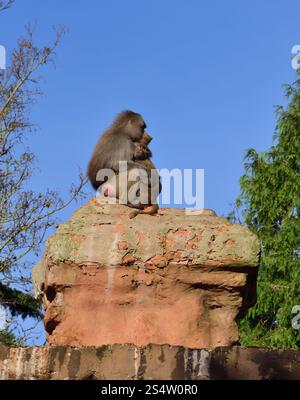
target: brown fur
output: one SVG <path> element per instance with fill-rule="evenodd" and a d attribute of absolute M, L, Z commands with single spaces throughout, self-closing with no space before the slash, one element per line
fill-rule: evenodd
<path fill-rule="evenodd" d="M 158 204 L 151 205 L 151 183 L 149 183 L 149 176 L 152 169 L 156 169 L 151 159 L 152 155 L 148 145 L 152 139 L 145 131 L 146 125 L 141 115 L 131 111 L 124 111 L 117 116 L 111 127 L 104 132 L 97 143 L 91 159 L 88 166 L 88 176 L 93 187 L 96 189 L 106 181 L 97 181 L 96 177 L 99 170 L 107 168 L 114 170 L 115 172 L 119 172 L 119 161 L 127 161 L 128 172 L 134 168 L 143 168 L 147 173 L 148 179 L 141 183 L 148 186 L 148 191 L 149 207 L 145 209 L 145 205 L 140 203 L 136 204 L 127 203 L 128 206 L 139 209 L 130 213 L 130 219 L 141 213 L 150 214 L 158 213 Z M 128 181 L 128 192 L 135 182 Z M 117 183 L 116 188 L 116 198 L 120 198 L 118 190 L 119 186 Z M 159 179 L 159 194 L 161 190 L 161 185 Z"/>

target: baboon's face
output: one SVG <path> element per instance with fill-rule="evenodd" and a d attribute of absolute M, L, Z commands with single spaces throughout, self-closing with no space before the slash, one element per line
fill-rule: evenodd
<path fill-rule="evenodd" d="M 145 131 L 144 131 L 141 141 L 142 144 L 147 146 L 152 140 L 152 137 Z"/>
<path fill-rule="evenodd" d="M 132 140 L 132 141 L 137 142 L 141 141 L 145 132 L 146 124 L 141 116 L 137 116 L 139 117 L 131 119 L 126 123 L 125 130 Z"/>

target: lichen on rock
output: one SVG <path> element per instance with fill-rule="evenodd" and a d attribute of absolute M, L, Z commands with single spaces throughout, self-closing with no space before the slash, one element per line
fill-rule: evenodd
<path fill-rule="evenodd" d="M 129 220 L 130 208 L 116 204 L 102 204 L 95 197 L 87 205 L 80 208 L 66 224 L 61 225 L 58 231 L 48 239 L 42 265 L 44 270 L 39 266 L 38 282 L 35 286 L 42 292 L 46 308 L 45 321 L 48 342 L 52 345 L 95 346 L 129 343 L 136 345 L 161 344 L 179 345 L 194 348 L 209 348 L 234 345 L 239 339 L 236 321 L 256 302 L 256 280 L 259 256 L 259 244 L 256 236 L 243 226 L 231 224 L 224 218 L 217 217 L 212 211 L 198 215 L 186 215 L 183 209 L 161 209 L 157 216 L 141 215 Z"/>

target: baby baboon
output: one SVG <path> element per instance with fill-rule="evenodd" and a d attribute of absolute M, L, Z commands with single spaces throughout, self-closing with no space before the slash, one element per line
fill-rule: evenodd
<path fill-rule="evenodd" d="M 143 165 L 147 170 L 152 171 L 153 181 L 148 183 L 148 195 L 149 203 L 147 208 L 142 210 L 136 210 L 131 212 L 129 216 L 132 218 L 139 214 L 146 214 L 153 215 L 157 213 L 159 208 L 157 204 L 152 204 L 153 194 L 155 198 L 155 201 L 161 190 L 161 183 L 160 178 L 153 163 L 151 159 L 152 153 L 148 146 L 152 139 L 152 137 L 146 132 L 144 132 L 142 139 L 138 142 L 135 143 L 135 152 L 134 159 L 139 163 Z"/>
<path fill-rule="evenodd" d="M 152 205 L 152 199 L 156 199 L 160 192 L 161 188 L 159 176 L 150 158 L 152 154 L 147 144 L 153 139 L 145 131 L 146 125 L 141 115 L 131 111 L 123 111 L 116 119 L 108 130 L 104 132 L 96 146 L 88 166 L 88 175 L 93 187 L 97 190 L 100 185 L 104 196 L 114 197 L 122 200 L 126 199 L 125 204 L 131 207 L 139 209 L 139 211 L 135 211 L 130 214 L 130 219 L 140 213 L 153 214 L 157 212 L 158 208 L 157 204 Z M 137 183 L 128 179 L 128 175 L 133 170 L 144 172 L 139 175 L 139 186 L 141 189 L 137 190 L 134 203 L 128 200 L 130 189 Z M 116 179 L 112 180 L 98 174 L 105 169 L 111 169 L 117 173 Z M 127 171 L 119 171 L 119 161 L 127 161 Z M 120 181 L 124 182 L 125 178 L 127 181 L 127 193 L 120 193 L 123 185 L 119 185 Z M 150 209 L 143 210 L 146 206 L 151 206 Z M 150 181 L 151 169 L 153 178 Z M 143 194 L 142 198 L 139 197 L 141 191 Z"/>

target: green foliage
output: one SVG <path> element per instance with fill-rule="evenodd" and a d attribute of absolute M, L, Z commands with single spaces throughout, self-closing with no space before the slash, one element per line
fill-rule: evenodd
<path fill-rule="evenodd" d="M 253 148 L 247 151 L 245 159 L 245 174 L 240 178 L 241 193 L 236 203 L 237 209 L 241 209 L 245 224 L 258 235 L 261 243 L 261 259 L 258 280 L 258 298 L 256 306 L 250 310 L 245 318 L 240 323 L 241 344 L 277 348 L 300 348 L 300 330 L 292 329 L 292 307 L 300 303 L 300 166 L 300 80 L 297 74 L 297 80 L 291 85 L 286 85 L 285 90 L 288 103 L 287 108 L 277 107 L 277 124 L 274 144 L 267 152 L 257 153 Z"/>
<path fill-rule="evenodd" d="M 42 312 L 40 303 L 36 300 L 30 295 L 24 292 L 9 287 L 4 285 L 0 281 L 0 303 L 6 306 L 10 311 L 13 316 L 18 315 L 24 318 L 28 316 L 35 318 L 42 318 Z"/>
<path fill-rule="evenodd" d="M 21 345 L 21 341 L 16 339 L 14 333 L 7 328 L 0 330 L 0 343 L 9 346 L 19 346 Z"/>

